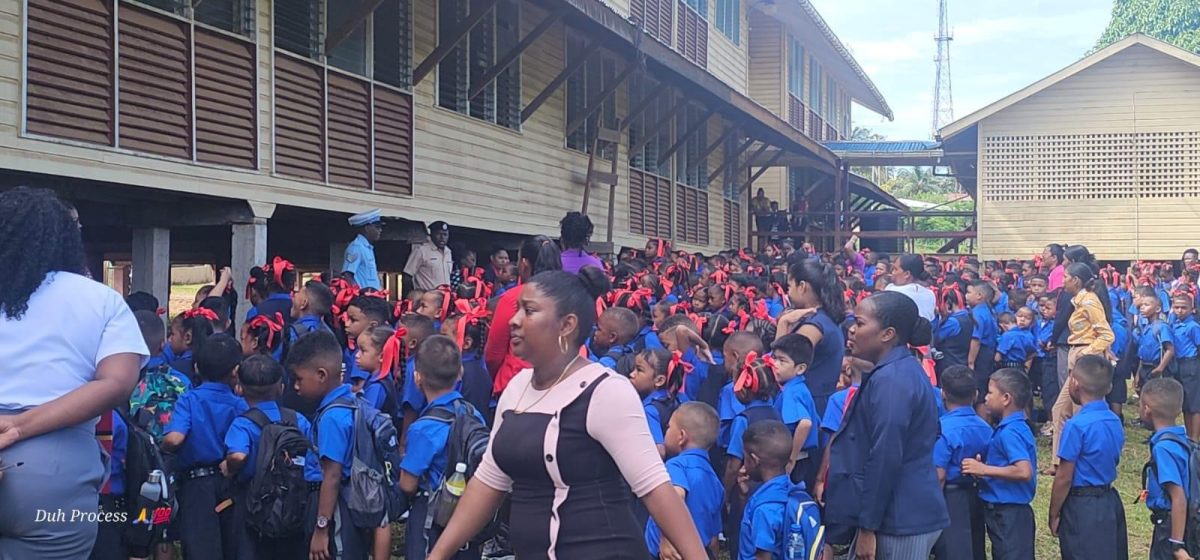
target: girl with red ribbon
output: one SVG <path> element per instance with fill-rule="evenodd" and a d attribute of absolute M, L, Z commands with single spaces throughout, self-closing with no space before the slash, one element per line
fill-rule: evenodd
<path fill-rule="evenodd" d="M 251 269 L 250 276 L 246 289 L 246 296 L 254 306 L 246 314 L 247 321 L 260 314 L 270 317 L 277 313 L 285 317 L 285 321 L 290 324 L 292 303 L 292 294 L 295 289 L 298 276 L 295 265 L 285 259 L 277 256 L 271 262 Z"/>
<path fill-rule="evenodd" d="M 250 320 L 244 325 L 240 336 L 240 340 L 244 357 L 249 357 L 256 354 L 268 355 L 277 361 L 280 359 L 279 353 L 281 352 L 285 325 L 283 316 L 277 312 L 274 316 L 258 315 Z"/>
<path fill-rule="evenodd" d="M 735 483 L 744 461 L 743 436 L 750 425 L 769 420 L 781 421 L 781 416 L 774 406 L 774 400 L 779 391 L 776 379 L 776 365 L 770 355 L 761 355 L 757 352 L 748 352 L 741 364 L 733 384 L 734 396 L 746 407 L 735 416 L 731 424 L 729 445 L 726 451 L 726 464 L 722 480 L 725 486 L 732 519 L 741 519 L 745 503 L 735 490 Z M 727 368 L 734 365 L 727 362 Z"/>
<path fill-rule="evenodd" d="M 442 322 L 446 319 L 453 303 L 453 294 L 450 290 L 449 286 L 439 286 L 438 289 L 425 292 L 420 299 L 420 303 L 415 312 L 420 315 L 424 315 L 434 321 L 435 330 L 440 330 Z"/>
<path fill-rule="evenodd" d="M 376 408 L 394 417 L 398 410 L 396 377 L 398 364 L 401 375 L 403 373 L 402 360 L 404 342 L 407 332 L 404 328 L 393 329 L 385 324 L 372 327 L 358 336 L 354 357 L 356 366 L 367 374 L 366 379 L 354 379 L 352 387 L 354 392 L 362 394 L 366 401 Z"/>
<path fill-rule="evenodd" d="M 491 408 L 492 380 L 484 364 L 483 351 L 489 327 L 489 315 L 485 301 L 474 301 L 467 299 L 460 299 L 455 302 L 454 310 L 441 327 L 441 334 L 453 338 L 460 349 L 463 371 L 459 390 L 465 400 L 469 402 L 479 411 L 486 416 Z"/>
<path fill-rule="evenodd" d="M 194 369 L 193 363 L 194 357 L 203 346 L 206 341 L 215 331 L 215 326 L 219 319 L 216 313 L 206 308 L 198 308 L 185 311 L 176 316 L 171 324 L 167 343 L 168 352 L 163 352 L 173 367 L 187 375 L 192 381 L 194 386 L 199 386 L 200 380 Z"/>
<path fill-rule="evenodd" d="M 684 376 L 692 372 L 693 366 L 682 359 L 683 355 L 680 351 L 670 352 L 663 349 L 648 349 L 635 356 L 634 369 L 629 378 L 641 398 L 651 434 L 661 457 L 665 458 L 666 451 L 664 439 L 670 417 L 681 403 L 680 391 L 683 385 Z"/>

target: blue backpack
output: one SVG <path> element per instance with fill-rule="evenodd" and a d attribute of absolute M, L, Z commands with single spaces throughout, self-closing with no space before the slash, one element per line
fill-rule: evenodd
<path fill-rule="evenodd" d="M 783 560 L 815 560 L 821 557 L 824 543 L 824 528 L 821 523 L 819 507 L 805 489 L 803 484 L 795 484 L 790 489 L 785 507 L 785 517 L 783 529 Z"/>

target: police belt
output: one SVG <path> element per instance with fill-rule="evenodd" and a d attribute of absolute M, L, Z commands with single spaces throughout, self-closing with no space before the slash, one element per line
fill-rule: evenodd
<path fill-rule="evenodd" d="M 1090 486 L 1072 487 L 1068 493 L 1069 496 L 1076 497 L 1095 497 L 1102 496 L 1110 492 L 1113 488 L 1109 485 L 1097 485 L 1095 486 Z"/>
<path fill-rule="evenodd" d="M 183 472 L 181 477 L 183 481 L 188 481 L 222 474 L 220 472 L 219 466 L 214 465 L 212 466 L 206 466 L 198 467 L 186 470 Z"/>

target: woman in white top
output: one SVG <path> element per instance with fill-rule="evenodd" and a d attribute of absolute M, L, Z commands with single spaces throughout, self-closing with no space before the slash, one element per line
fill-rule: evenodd
<path fill-rule="evenodd" d="M 887 286 L 884 290 L 902 293 L 914 301 L 918 308 L 919 315 L 932 323 L 936 316 L 936 296 L 931 290 L 919 282 L 928 282 L 930 279 L 924 267 L 924 263 L 920 256 L 912 254 L 903 254 L 893 261 L 891 272 L 893 283 Z"/>
<path fill-rule="evenodd" d="M 96 538 L 99 488 L 107 470 L 93 429 L 98 416 L 129 398 L 148 351 L 134 317 L 117 292 L 83 276 L 84 256 L 79 228 L 63 203 L 50 190 L 18 188 L 0 194 L 0 261 L 6 272 L 0 287 L 0 418 L 0 466 L 12 466 L 0 480 L 0 558 L 78 559 L 87 557 Z"/>

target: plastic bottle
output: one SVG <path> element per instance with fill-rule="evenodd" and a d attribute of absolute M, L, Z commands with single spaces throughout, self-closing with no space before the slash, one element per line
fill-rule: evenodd
<path fill-rule="evenodd" d="M 791 532 L 788 536 L 788 542 L 786 543 L 785 556 L 785 560 L 802 560 L 807 557 L 807 547 L 802 535 L 798 532 Z"/>
<path fill-rule="evenodd" d="M 440 528 L 446 527 L 456 508 L 458 500 L 465 491 L 466 483 L 466 464 L 457 462 L 454 473 L 442 483 L 442 492 L 439 492 L 436 500 L 431 506 L 433 522 Z"/>
<path fill-rule="evenodd" d="M 455 473 L 450 477 L 446 483 L 446 487 L 448 492 L 457 497 L 461 497 L 465 490 L 466 484 L 466 464 L 460 462 L 456 464 Z"/>
<path fill-rule="evenodd" d="M 154 470 L 149 473 L 148 480 L 142 484 L 139 492 L 141 497 L 153 503 L 155 503 L 164 498 L 165 488 L 163 482 L 163 473 L 159 470 Z"/>

